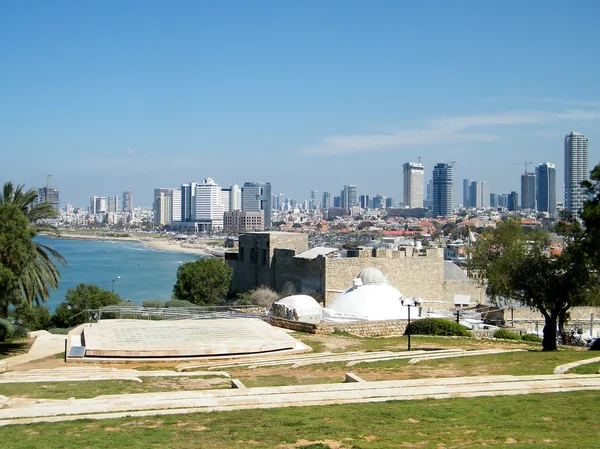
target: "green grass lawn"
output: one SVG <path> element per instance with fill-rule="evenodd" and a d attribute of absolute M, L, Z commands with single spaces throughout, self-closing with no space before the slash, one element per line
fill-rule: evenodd
<path fill-rule="evenodd" d="M 568 373 L 579 374 L 596 374 L 600 373 L 600 362 L 595 362 L 597 363 L 591 363 L 579 366 L 572 369 L 568 371 Z"/>
<path fill-rule="evenodd" d="M 20 383 L 0 384 L 0 394 L 9 397 L 24 397 L 49 399 L 88 398 L 105 395 L 188 390 L 230 388 L 230 380 L 226 378 L 211 378 L 210 383 L 202 381 L 207 378 L 173 377 L 142 377 L 143 383 L 133 381 L 119 380 L 41 383 Z"/>
<path fill-rule="evenodd" d="M 439 400 L 408 401 L 242 411 L 151 417 L 10 426 L 0 428 L 0 447 L 13 449 L 78 447 L 85 448 L 176 448 L 180 449 L 203 448 L 291 448 L 300 449 L 335 448 L 339 449 L 410 448 L 471 448 L 480 447 L 543 448 L 598 448 L 600 426 L 595 411 L 600 401 L 600 392 L 573 392 L 567 393 Z"/>

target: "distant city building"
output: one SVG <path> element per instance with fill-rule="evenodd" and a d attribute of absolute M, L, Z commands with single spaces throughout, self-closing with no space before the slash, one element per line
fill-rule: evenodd
<path fill-rule="evenodd" d="M 246 212 L 239 210 L 235 210 L 233 211 L 224 213 L 224 230 L 230 232 L 241 232 L 264 231 L 264 210 L 257 212 Z"/>
<path fill-rule="evenodd" d="M 195 197 L 196 185 L 197 183 L 193 182 L 191 183 L 183 184 L 181 187 L 181 222 L 193 222 L 195 215 L 195 206 L 196 201 Z"/>
<path fill-rule="evenodd" d="M 183 221 L 182 218 L 182 192 L 181 188 L 179 189 L 173 189 L 171 192 L 171 222 L 179 222 Z"/>
<path fill-rule="evenodd" d="M 395 198 L 393 197 L 388 197 L 390 198 L 386 198 L 385 203 L 385 207 L 387 208 L 394 207 L 395 205 Z"/>
<path fill-rule="evenodd" d="M 223 229 L 224 207 L 222 201 L 221 188 L 212 178 L 208 177 L 196 185 L 196 213 L 194 220 L 203 225 L 203 230 L 214 230 Z"/>
<path fill-rule="evenodd" d="M 556 169 L 555 165 L 548 162 L 540 164 L 536 168 L 536 186 L 537 210 L 541 212 L 546 212 L 552 216 L 556 214 Z"/>
<path fill-rule="evenodd" d="M 433 207 L 433 216 L 448 216 L 453 214 L 453 167 L 451 164 L 443 163 L 437 163 L 433 170 L 433 195 L 432 199 Z"/>
<path fill-rule="evenodd" d="M 172 220 L 172 192 L 176 189 L 168 188 L 158 188 L 154 190 L 154 203 L 153 207 L 154 213 L 154 224 L 157 226 L 167 226 L 171 224 Z"/>
<path fill-rule="evenodd" d="M 490 207 L 495 208 L 500 207 L 500 196 L 499 194 L 491 193 L 490 196 Z"/>
<path fill-rule="evenodd" d="M 229 206 L 229 211 L 241 210 L 241 191 L 238 185 L 233 183 L 230 187 Z"/>
<path fill-rule="evenodd" d="M 420 163 L 408 162 L 403 164 L 403 200 L 405 207 L 414 208 L 422 208 L 423 206 L 424 166 Z"/>
<path fill-rule="evenodd" d="M 588 148 L 589 144 L 587 136 L 576 132 L 572 132 L 564 137 L 564 147 L 565 169 L 564 173 L 565 191 L 565 210 L 576 216 L 580 214 L 585 198 L 585 194 L 581 186 L 581 182 L 589 179 L 588 162 Z"/>
<path fill-rule="evenodd" d="M 60 214 L 60 192 L 58 188 L 44 187 L 38 189 L 38 194 L 37 203 L 42 203 L 46 202 L 50 203 L 55 210 L 57 214 Z"/>
<path fill-rule="evenodd" d="M 119 203 L 120 205 L 119 196 L 115 195 L 108 198 L 108 212 L 113 213 L 115 213 L 120 212 Z"/>
<path fill-rule="evenodd" d="M 335 198 L 334 196 L 333 207 L 336 208 L 342 208 L 342 197 L 340 196 L 336 196 Z"/>
<path fill-rule="evenodd" d="M 380 194 L 378 193 L 373 197 L 372 201 L 372 205 L 373 209 L 380 209 L 385 208 L 385 204 L 386 198 Z"/>
<path fill-rule="evenodd" d="M 535 173 L 530 172 L 526 172 L 521 175 L 521 209 L 531 210 L 536 211 L 536 178 Z"/>
<path fill-rule="evenodd" d="M 359 198 L 359 205 L 362 209 L 366 209 L 370 207 L 370 200 L 369 195 L 360 195 Z"/>
<path fill-rule="evenodd" d="M 466 208 L 471 207 L 470 192 L 471 181 L 468 179 L 463 179 L 463 206 Z"/>
<path fill-rule="evenodd" d="M 357 187 L 354 185 L 345 185 L 342 194 L 342 207 L 348 210 L 352 207 L 358 206 L 358 198 Z"/>
<path fill-rule="evenodd" d="M 319 209 L 320 206 L 319 201 L 319 194 L 318 190 L 312 190 L 311 193 L 309 206 L 310 210 L 314 210 Z"/>
<path fill-rule="evenodd" d="M 503 194 L 499 195 L 499 207 L 506 208 L 508 208 L 509 200 L 509 195 L 507 194 Z"/>
<path fill-rule="evenodd" d="M 272 224 L 271 219 L 272 204 L 271 189 L 270 183 L 256 182 L 246 182 L 242 188 L 242 210 L 246 212 L 258 212 L 263 209 L 264 213 L 264 224 L 265 228 L 270 228 Z"/>
<path fill-rule="evenodd" d="M 322 204 L 322 208 L 324 209 L 328 209 L 333 206 L 332 205 L 331 200 L 331 196 L 330 192 L 323 192 Z"/>
<path fill-rule="evenodd" d="M 509 211 L 517 211 L 519 208 L 519 196 L 517 192 L 513 191 L 509 194 L 508 195 L 507 200 L 508 202 L 507 207 Z"/>
<path fill-rule="evenodd" d="M 490 202 L 489 184 L 486 182 L 476 181 L 472 181 L 469 187 L 468 204 L 466 204 L 467 207 L 480 208 L 485 208 L 490 207 Z"/>
<path fill-rule="evenodd" d="M 132 191 L 131 190 L 127 190 L 123 192 L 122 197 L 123 201 L 122 204 L 123 208 L 123 212 L 128 213 L 134 212 L 133 211 Z"/>
<path fill-rule="evenodd" d="M 424 201 L 424 207 L 429 210 L 433 209 L 432 208 L 433 202 L 433 181 L 432 179 L 427 183 L 426 190 L 426 198 Z"/>
<path fill-rule="evenodd" d="M 89 212 L 92 214 L 103 214 L 107 212 L 107 198 L 105 197 L 94 196 L 90 198 L 90 203 Z"/>

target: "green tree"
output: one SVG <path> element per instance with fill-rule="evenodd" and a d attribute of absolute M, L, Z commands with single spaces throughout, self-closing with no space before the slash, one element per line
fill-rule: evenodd
<path fill-rule="evenodd" d="M 60 273 L 56 263 L 66 266 L 66 261 L 60 253 L 49 246 L 34 241 L 36 257 L 24 266 L 19 278 L 19 288 L 21 295 L 21 299 L 32 305 L 41 303 L 46 301 L 50 294 L 50 289 L 57 289 Z M 46 202 L 37 203 L 38 193 L 35 189 L 24 191 L 24 185 L 19 185 L 15 188 L 11 182 L 6 182 L 0 195 L 0 205 L 12 205 L 18 208 L 28 221 L 31 240 L 40 232 L 57 234 L 57 228 L 43 221 L 55 217 L 56 212 L 51 204 Z"/>
<path fill-rule="evenodd" d="M 232 275 L 232 270 L 224 261 L 214 258 L 208 258 L 204 259 L 200 259 L 180 265 L 177 272 L 177 280 L 173 290 L 173 298 L 180 300 L 186 300 L 198 305 L 216 305 L 222 301 L 222 297 L 227 293 Z"/>
<path fill-rule="evenodd" d="M 566 240 L 566 246 L 559 256 L 551 257 L 548 251 L 549 245 L 549 235 L 540 229 L 526 233 L 517 221 L 511 219 L 499 224 L 497 229 L 480 237 L 473 248 L 473 270 L 486 287 L 486 292 L 494 302 L 500 305 L 508 299 L 517 301 L 523 305 L 536 309 L 544 316 L 545 322 L 544 329 L 543 350 L 557 350 L 556 338 L 558 324 L 563 328 L 570 307 L 582 305 L 591 305 L 597 301 L 598 282 L 595 271 L 590 269 L 589 259 L 583 249 L 582 231 L 576 222 L 566 225 L 563 230 Z"/>
<path fill-rule="evenodd" d="M 65 328 L 75 326 L 86 322 L 87 315 L 84 312 L 88 310 L 98 309 L 102 307 L 121 304 L 122 300 L 120 296 L 107 290 L 102 289 L 95 285 L 89 285 L 81 283 L 74 289 L 68 289 L 64 300 L 56 309 L 54 317 L 54 323 L 56 327 Z"/>
<path fill-rule="evenodd" d="M 27 267 L 31 265 L 36 258 L 36 249 L 32 239 L 33 234 L 27 219 L 17 206 L 13 204 L 0 204 L 0 317 L 7 317 L 9 305 L 18 305 L 22 299 L 21 292 L 21 279 Z"/>

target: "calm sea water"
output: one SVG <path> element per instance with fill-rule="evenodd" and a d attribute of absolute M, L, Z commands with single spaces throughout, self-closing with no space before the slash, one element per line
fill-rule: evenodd
<path fill-rule="evenodd" d="M 96 241 L 55 239 L 40 236 L 36 238 L 39 242 L 50 246 L 61 252 L 67 261 L 69 266 L 60 268 L 61 276 L 59 288 L 52 293 L 46 305 L 51 312 L 63 301 L 67 290 L 76 287 L 79 283 L 92 284 L 108 290 L 112 289 L 112 280 L 120 276 L 114 283 L 114 291 L 124 299 L 130 299 L 140 306 L 143 300 L 149 299 L 170 300 L 179 264 L 199 259 L 197 255 L 155 250 L 137 242 L 125 241 Z"/>

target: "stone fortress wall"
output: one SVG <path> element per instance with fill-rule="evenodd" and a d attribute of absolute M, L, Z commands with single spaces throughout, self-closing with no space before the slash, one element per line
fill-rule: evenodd
<path fill-rule="evenodd" d="M 341 258 L 324 255 L 318 255 L 310 258 L 297 256 L 308 250 L 308 236 L 304 234 L 277 232 L 259 232 L 242 234 L 239 240 L 239 253 L 226 253 L 226 261 L 233 270 L 233 276 L 230 293 L 244 292 L 263 285 L 280 292 L 288 289 L 292 286 L 296 293 L 314 294 L 327 305 L 339 292 L 348 288 L 363 268 L 374 267 L 380 269 L 389 279 L 390 283 L 407 297 L 422 297 L 426 307 L 441 308 L 454 307 L 454 296 L 458 294 L 471 296 L 471 304 L 485 303 L 485 295 L 482 288 L 470 280 L 458 280 L 448 281 L 444 279 L 443 249 L 439 248 L 398 250 L 382 249 L 361 249 L 348 251 L 348 257 Z"/>

